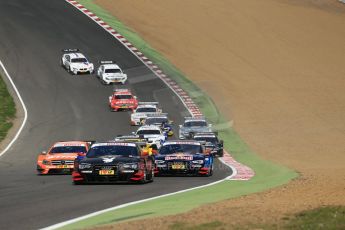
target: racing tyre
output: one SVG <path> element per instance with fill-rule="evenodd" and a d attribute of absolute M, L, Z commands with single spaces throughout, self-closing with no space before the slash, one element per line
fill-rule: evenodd
<path fill-rule="evenodd" d="M 73 181 L 73 184 L 76 185 L 83 185 L 85 183 L 81 181 Z"/>
<path fill-rule="evenodd" d="M 149 179 L 148 177 L 148 182 L 150 182 L 150 183 L 154 181 L 154 168 L 152 168 L 152 169 L 149 176 L 148 175 Z"/>
<path fill-rule="evenodd" d="M 208 172 L 208 173 L 204 176 L 209 177 L 213 175 L 213 165 L 212 165 Z"/>

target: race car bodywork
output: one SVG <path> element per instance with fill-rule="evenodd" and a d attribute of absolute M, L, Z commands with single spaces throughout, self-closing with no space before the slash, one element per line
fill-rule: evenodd
<path fill-rule="evenodd" d="M 173 122 L 169 120 L 167 115 L 166 113 L 163 113 L 159 114 L 148 114 L 146 118 L 143 120 L 143 124 L 146 125 L 155 125 L 161 128 L 162 131 L 167 133 L 168 136 L 172 136 L 174 133 L 172 123 Z"/>
<path fill-rule="evenodd" d="M 37 169 L 38 173 L 42 175 L 49 174 L 60 174 L 71 173 L 73 169 L 74 161 L 79 153 L 86 154 L 92 142 L 80 141 L 61 141 L 63 142 L 58 142 L 53 145 L 47 152 L 43 152 L 38 156 L 37 163 Z"/>
<path fill-rule="evenodd" d="M 188 139 L 192 138 L 195 133 L 200 132 L 212 132 L 212 125 L 207 123 L 206 119 L 202 117 L 186 117 L 184 122 L 183 124 L 179 126 L 179 138 L 182 139 Z"/>
<path fill-rule="evenodd" d="M 84 158 L 80 158 L 76 160 L 74 170 L 72 174 L 72 179 L 75 184 L 92 183 L 106 183 L 129 182 L 135 182 L 144 183 L 153 181 L 154 177 L 154 159 L 147 154 L 143 153 L 137 144 L 125 142 L 105 142 L 101 143 L 94 143 Z"/>
<path fill-rule="evenodd" d="M 132 110 L 132 111 L 136 109 L 138 105 L 138 102 L 136 96 L 133 96 L 130 90 L 128 89 L 114 89 L 113 94 L 112 96 L 109 96 L 109 107 L 111 111 L 128 110 Z"/>
<path fill-rule="evenodd" d="M 139 135 L 142 136 L 148 140 L 148 143 L 156 144 L 159 149 L 161 145 L 161 144 L 165 142 L 167 138 L 167 134 L 160 129 L 160 127 L 153 125 L 146 125 L 139 127 L 135 134 L 135 135 Z"/>
<path fill-rule="evenodd" d="M 218 137 L 216 132 L 205 132 L 201 133 L 195 133 L 193 137 L 194 140 L 204 142 L 206 151 L 209 152 L 215 156 L 216 155 L 220 157 L 224 156 L 223 155 L 223 140 L 220 140 Z"/>
<path fill-rule="evenodd" d="M 93 63 L 89 62 L 87 58 L 81 53 L 80 53 L 78 49 L 65 49 L 61 59 L 61 63 L 60 64 L 69 72 L 76 75 L 80 73 L 93 73 L 94 69 L 94 67 Z"/>
<path fill-rule="evenodd" d="M 168 141 L 163 144 L 158 153 L 155 157 L 155 165 L 156 163 L 155 174 L 158 175 L 167 175 L 171 174 L 174 175 L 179 174 L 192 175 L 211 176 L 213 173 L 213 155 L 209 154 L 206 154 L 204 149 L 201 143 L 196 141 Z"/>
<path fill-rule="evenodd" d="M 139 102 L 138 105 L 139 106 L 135 109 L 131 115 L 131 125 L 135 126 L 140 125 L 142 125 L 142 121 L 146 118 L 148 114 L 153 114 L 160 113 L 161 111 L 158 107 L 157 109 L 158 102 Z"/>
<path fill-rule="evenodd" d="M 127 79 L 127 74 L 125 74 L 122 70 L 115 62 L 111 61 L 100 61 L 101 64 L 97 70 L 96 74 L 103 84 L 107 84 L 108 85 L 114 83 L 118 83 L 125 84 L 125 83 Z"/>

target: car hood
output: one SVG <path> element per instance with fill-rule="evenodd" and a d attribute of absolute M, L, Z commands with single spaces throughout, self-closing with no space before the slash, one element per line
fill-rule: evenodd
<path fill-rule="evenodd" d="M 119 73 L 103 73 L 104 78 L 105 77 L 118 78 L 120 78 L 121 76 L 121 78 L 125 76 L 125 74 Z"/>
<path fill-rule="evenodd" d="M 91 66 L 91 63 L 86 62 L 84 63 L 73 63 L 69 64 L 72 66 L 70 67 L 79 68 L 87 68 Z"/>
<path fill-rule="evenodd" d="M 140 161 L 140 158 L 138 157 L 129 157 L 121 156 L 107 155 L 109 156 L 104 156 L 96 158 L 90 158 L 86 157 L 79 162 L 82 163 L 88 163 L 93 165 L 97 164 L 106 165 L 112 165 L 120 163 L 135 163 Z"/>
<path fill-rule="evenodd" d="M 56 154 L 51 154 L 47 155 L 45 159 L 50 160 L 74 160 L 77 156 L 79 154 L 75 153 L 54 153 Z"/>

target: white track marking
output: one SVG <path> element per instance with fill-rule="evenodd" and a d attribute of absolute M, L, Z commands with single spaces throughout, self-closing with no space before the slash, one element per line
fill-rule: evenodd
<path fill-rule="evenodd" d="M 11 147 L 18 138 L 22 131 L 27 121 L 28 114 L 27 111 L 25 104 L 18 90 L 8 72 L 3 64 L 0 59 L 0 66 L 3 70 L 6 76 L 10 82 L 14 90 L 17 95 L 22 106 L 24 111 L 24 119 L 19 129 L 14 137 L 4 150 L 0 153 L 0 157 L 6 153 Z"/>
<path fill-rule="evenodd" d="M 65 226 L 71 224 L 102 214 L 107 213 L 105 212 L 114 211 L 123 208 L 142 203 L 154 200 L 161 198 L 163 198 L 182 193 L 188 192 L 194 190 L 204 188 L 218 184 L 224 181 L 230 180 L 234 175 L 235 177 L 235 173 L 221 180 L 216 181 L 205 185 L 195 187 L 166 194 L 153 197 L 136 201 L 131 202 L 116 206 L 106 209 L 94 212 L 83 216 L 66 221 L 40 229 L 43 230 L 54 230 Z M 233 169 L 233 172 L 237 172 L 236 171 L 231 165 L 227 165 Z"/>

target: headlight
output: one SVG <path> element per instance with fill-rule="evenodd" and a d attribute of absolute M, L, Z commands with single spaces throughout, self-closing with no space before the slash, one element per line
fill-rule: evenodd
<path fill-rule="evenodd" d="M 164 164 L 166 162 L 163 160 L 155 160 L 155 163 L 158 164 Z"/>
<path fill-rule="evenodd" d="M 205 162 L 202 160 L 193 160 L 192 163 L 195 164 L 202 164 Z"/>
<path fill-rule="evenodd" d="M 87 169 L 91 168 L 91 164 L 87 163 L 81 163 L 80 165 L 79 163 L 79 167 L 78 165 L 79 169 L 83 170 L 81 169 Z"/>
<path fill-rule="evenodd" d="M 47 160 L 43 160 L 42 163 L 44 165 L 50 165 L 51 163 L 51 162 Z"/>
<path fill-rule="evenodd" d="M 134 163 L 130 164 L 124 164 L 121 166 L 125 169 L 137 169 L 138 168 L 138 164 Z"/>

